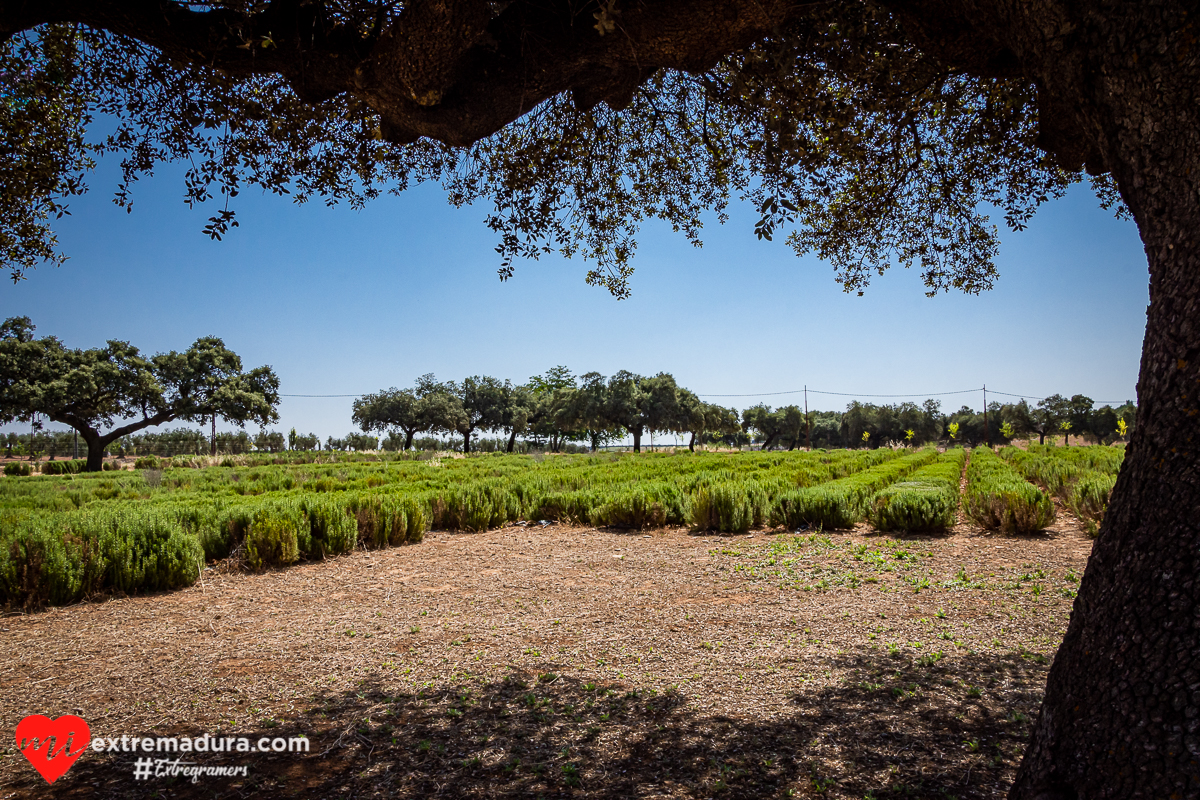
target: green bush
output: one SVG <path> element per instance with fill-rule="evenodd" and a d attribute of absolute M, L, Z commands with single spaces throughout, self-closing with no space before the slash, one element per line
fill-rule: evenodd
<path fill-rule="evenodd" d="M 135 462 L 135 469 L 141 470 L 146 469 L 160 469 L 161 467 L 160 461 L 156 456 L 150 455 L 138 457 Z"/>
<path fill-rule="evenodd" d="M 31 522 L 23 526 L 0 544 L 0 600 L 6 605 L 21 605 L 27 608 L 36 608 L 47 604 L 62 605 L 78 601 L 83 594 L 80 563 L 69 555 L 61 532 L 52 526 Z"/>
<path fill-rule="evenodd" d="M 423 540 L 425 531 L 429 529 L 429 516 L 426 503 L 411 497 L 403 497 L 395 500 L 399 509 L 403 511 L 406 526 L 405 535 L 403 541 L 412 544 L 418 543 Z M 396 527 L 396 535 L 389 534 L 389 542 L 393 544 L 401 544 L 398 536 L 400 528 Z"/>
<path fill-rule="evenodd" d="M 502 526 L 506 521 L 519 519 L 521 515 L 521 505 L 519 495 L 503 482 L 495 479 L 477 482 L 440 494 L 431 501 L 432 518 L 431 523 L 433 527 L 449 530 L 480 531 Z"/>
<path fill-rule="evenodd" d="M 301 549 L 300 537 L 302 530 L 308 540 L 307 521 L 299 509 L 280 505 L 258 510 L 255 514 L 245 538 L 246 560 L 251 569 L 260 571 L 270 566 L 286 566 L 299 560 Z"/>
<path fill-rule="evenodd" d="M 548 520 L 587 525 L 590 521 L 593 510 L 603 503 L 602 493 L 594 490 L 575 490 L 577 491 L 551 492 L 540 496 L 531 506 L 529 512 L 529 520 Z"/>
<path fill-rule="evenodd" d="M 198 540 L 201 545 L 206 560 L 214 560 L 227 558 L 235 545 L 244 539 L 245 530 L 250 521 L 248 516 L 240 523 L 224 513 L 222 506 L 206 503 L 194 502 L 174 505 L 172 509 L 183 529 Z"/>
<path fill-rule="evenodd" d="M 953 526 L 956 522 L 959 499 L 957 492 L 948 491 L 943 483 L 915 480 L 898 483 L 879 492 L 873 499 L 867 513 L 868 520 L 879 531 L 905 531 L 942 532 Z"/>
<path fill-rule="evenodd" d="M 663 503 L 650 492 L 643 489 L 634 489 L 623 492 L 592 510 L 591 519 L 593 525 L 640 529 L 666 526 L 668 519 L 667 510 Z"/>
<path fill-rule="evenodd" d="M 1116 475 L 1103 473 L 1098 471 L 1087 471 L 1071 486 L 1067 498 L 1068 505 L 1076 516 L 1088 523 L 1089 532 L 1095 535 L 1106 511 L 1110 495 L 1117 479 Z"/>
<path fill-rule="evenodd" d="M 322 496 L 310 496 L 302 498 L 300 506 L 307 518 L 309 526 L 309 548 L 302 554 L 308 557 L 323 557 L 327 555 L 345 553 L 353 550 L 357 542 L 357 520 L 351 515 L 343 504 Z"/>
<path fill-rule="evenodd" d="M 117 462 L 113 461 L 104 461 L 102 464 L 102 471 L 121 471 L 121 466 Z"/>
<path fill-rule="evenodd" d="M 1055 520 L 1055 510 L 1049 495 L 1027 481 L 1008 464 L 987 448 L 975 448 L 971 453 L 967 471 L 967 485 L 964 508 L 969 517 L 985 528 L 1010 533 L 1030 533 L 1044 529 Z"/>
<path fill-rule="evenodd" d="M 81 539 L 97 541 L 105 564 L 104 587 L 130 593 L 142 590 L 165 590 L 191 585 L 197 579 L 203 560 L 203 550 L 196 538 L 188 535 L 167 515 L 150 510 L 107 509 L 89 513 L 85 511 L 79 525 Z"/>
<path fill-rule="evenodd" d="M 1084 524 L 1090 534 L 1095 535 L 1107 507 L 1109 497 L 1125 455 L 1124 448 L 1105 446 L 1073 447 L 1054 447 L 1034 445 L 1027 451 L 1005 447 L 1000 454 L 1026 478 L 1041 485 L 1049 492 L 1058 496 Z"/>
<path fill-rule="evenodd" d="M 801 488 L 785 492 L 777 497 L 771 511 L 771 523 L 792 528 L 804 526 L 819 526 L 825 529 L 847 529 L 863 519 L 869 498 L 882 488 L 898 480 L 918 468 L 938 458 L 937 450 L 928 448 L 909 455 L 892 459 L 850 476 L 815 486 Z"/>
<path fill-rule="evenodd" d="M 905 480 L 884 488 L 871 499 L 867 509 L 867 518 L 878 531 L 901 531 L 943 532 L 953 526 L 957 520 L 964 453 L 961 448 L 954 448 L 934 463 L 917 470 Z"/>
<path fill-rule="evenodd" d="M 4 469 L 5 476 L 28 476 L 32 474 L 32 470 L 30 462 L 20 461 L 6 463 Z"/>
<path fill-rule="evenodd" d="M 422 504 L 409 497 L 386 494 L 359 494 L 347 498 L 348 508 L 356 523 L 358 543 L 367 548 L 378 548 L 422 541 L 428 518 Z"/>
<path fill-rule="evenodd" d="M 41 471 L 43 475 L 53 475 L 76 474 L 82 472 L 83 468 L 87 463 L 82 460 L 77 460 L 65 461 L 50 461 L 46 462 L 41 465 Z"/>
<path fill-rule="evenodd" d="M 690 507 L 690 522 L 694 529 L 736 533 L 743 533 L 754 527 L 762 525 L 767 516 L 769 508 L 766 493 L 752 482 L 726 482 L 700 488 L 692 499 Z"/>

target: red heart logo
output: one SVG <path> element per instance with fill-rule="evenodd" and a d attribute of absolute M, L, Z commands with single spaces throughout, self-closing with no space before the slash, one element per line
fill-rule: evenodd
<path fill-rule="evenodd" d="M 82 718 L 71 715 L 64 715 L 54 720 L 42 715 L 31 715 L 24 718 L 15 729 L 17 746 L 29 761 L 50 784 L 62 776 L 85 751 L 91 739 L 89 726 Z M 80 743 L 77 749 L 72 749 L 76 742 Z M 52 739 L 55 746 L 51 746 Z"/>

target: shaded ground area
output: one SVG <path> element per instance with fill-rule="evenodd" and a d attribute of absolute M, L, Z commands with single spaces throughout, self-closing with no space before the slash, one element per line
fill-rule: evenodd
<path fill-rule="evenodd" d="M 434 534 L 423 545 L 369 552 L 260 575 L 206 573 L 202 584 L 173 594 L 115 599 L 4 619 L 0 624 L 0 721 L 6 732 L 0 767 L 2 797 L 844 797 L 1000 797 L 1007 790 L 1039 703 L 1049 660 L 1060 641 L 1091 542 L 1065 520 L 1042 536 L 1018 539 L 986 535 L 964 524 L 945 537 L 887 537 L 862 530 L 818 536 L 789 533 L 723 537 L 668 530 L 650 534 L 552 526 L 513 527 L 479 534 Z M 202 764 L 247 766 L 247 777 L 133 780 L 134 753 L 86 753 L 52 788 L 28 765 L 11 738 L 18 720 L 32 713 L 81 715 L 96 736 L 308 736 L 309 754 L 210 754 L 190 759 Z"/>

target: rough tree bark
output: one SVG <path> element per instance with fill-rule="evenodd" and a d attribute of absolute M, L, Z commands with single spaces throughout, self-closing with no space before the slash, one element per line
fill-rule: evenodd
<path fill-rule="evenodd" d="M 1010 795 L 1013 800 L 1073 800 L 1077 798 L 1179 798 L 1200 796 L 1200 524 L 1200 242 L 1200 51 L 1192 2 L 1061 2 L 1057 0 L 981 0 L 953 3 L 897 3 L 929 37 L 970 46 L 969 33 L 999 43 L 992 56 L 1013 60 L 1038 84 L 1040 133 L 1046 148 L 1068 167 L 1112 172 L 1137 223 L 1149 261 L 1151 298 L 1138 385 L 1139 420 L 1075 603 L 1067 634 L 1054 662 L 1034 735 Z"/>

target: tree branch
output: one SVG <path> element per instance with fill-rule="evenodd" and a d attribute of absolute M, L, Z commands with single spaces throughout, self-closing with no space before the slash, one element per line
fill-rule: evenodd
<path fill-rule="evenodd" d="M 224 8 L 200 11 L 170 0 L 0 0 L 0 40 L 45 23 L 75 22 L 132 38 L 159 49 L 175 63 L 216 69 L 238 78 L 279 73 L 304 102 L 317 102 L 346 92 L 360 99 L 380 114 L 382 137 L 403 144 L 424 136 L 457 146 L 466 146 L 491 134 L 553 96 L 570 90 L 582 106 L 602 101 L 620 110 L 640 84 L 662 68 L 702 73 L 721 58 L 832 4 L 832 0 L 662 0 L 653 4 L 621 0 L 612 9 L 620 26 L 614 32 L 593 21 L 595 5 L 564 0 L 515 0 L 496 11 L 497 5 L 483 0 L 414 0 L 392 15 L 382 11 L 369 28 L 332 13 L 322 2 L 274 0 L 255 13 Z"/>

